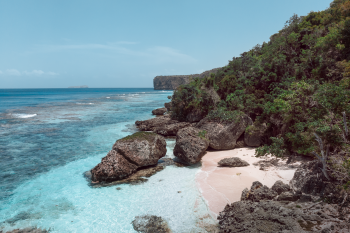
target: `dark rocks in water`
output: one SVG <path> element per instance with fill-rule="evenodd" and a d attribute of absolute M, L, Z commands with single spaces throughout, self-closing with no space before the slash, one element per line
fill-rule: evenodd
<path fill-rule="evenodd" d="M 143 216 L 138 216 L 134 218 L 136 219 L 132 221 L 132 224 L 135 231 L 142 233 L 170 233 L 172 232 L 167 222 L 160 217 L 152 215 L 145 215 Z"/>
<path fill-rule="evenodd" d="M 111 150 L 102 160 L 98 165 L 91 170 L 91 180 L 94 182 L 101 181 L 105 181 L 109 182 L 111 181 L 124 179 L 126 178 L 135 172 L 135 171 L 140 167 L 135 164 L 130 162 L 122 155 L 114 150 Z"/>
<path fill-rule="evenodd" d="M 207 147 L 208 149 L 209 143 L 208 136 L 206 132 L 193 127 L 188 127 L 179 130 L 176 137 L 176 144 L 174 150 L 174 155 L 190 164 L 194 164 L 200 161 L 206 152 Z"/>
<path fill-rule="evenodd" d="M 263 200 L 271 200 L 278 195 L 277 192 L 276 192 L 264 185 L 258 181 L 254 181 L 252 185 L 250 190 L 246 189 L 245 188 L 242 192 L 241 201 L 250 201 L 257 202 Z"/>
<path fill-rule="evenodd" d="M 219 166 L 224 167 L 240 167 L 247 166 L 251 165 L 247 162 L 237 157 L 232 157 L 230 158 L 225 158 L 219 161 L 218 164 Z"/>
<path fill-rule="evenodd" d="M 167 110 L 164 106 L 164 108 L 160 108 L 152 110 L 152 114 L 155 115 L 165 115 L 163 114 L 167 112 Z"/>
<path fill-rule="evenodd" d="M 114 150 L 122 155 L 129 161 L 139 167 L 154 165 L 156 165 L 159 159 L 165 156 L 167 151 L 166 147 L 166 143 L 164 137 L 153 133 L 145 132 L 138 132 L 134 134 L 121 139 L 116 141 L 116 142 L 113 146 L 113 150 Z"/>
<path fill-rule="evenodd" d="M 7 233 L 47 233 L 50 231 L 40 229 L 40 228 L 31 227 L 29 228 L 20 229 L 16 229 L 9 231 L 5 232 Z M 0 233 L 3 233 L 1 230 Z"/>
<path fill-rule="evenodd" d="M 108 182 L 125 179 L 142 167 L 145 167 L 157 164 L 159 159 L 165 156 L 166 152 L 166 143 L 163 137 L 153 133 L 145 132 L 138 132 L 134 134 L 126 137 L 119 140 L 113 145 L 113 149 L 102 159 L 101 163 L 91 170 L 91 181 L 96 182 L 104 181 Z"/>
<path fill-rule="evenodd" d="M 284 192 L 287 192 L 291 190 L 290 186 L 289 185 L 284 183 L 280 180 L 278 180 L 278 182 L 277 180 L 271 188 L 273 191 L 277 192 L 278 195 Z"/>
<path fill-rule="evenodd" d="M 209 140 L 209 146 L 214 149 L 218 150 L 231 149 L 235 148 L 237 139 L 243 134 L 248 124 L 253 121 L 247 115 L 237 116 L 237 119 L 231 122 L 226 122 L 221 123 L 213 121 L 211 121 L 207 118 L 202 119 L 197 125 L 196 127 L 202 130 L 206 130 L 208 132 Z"/>

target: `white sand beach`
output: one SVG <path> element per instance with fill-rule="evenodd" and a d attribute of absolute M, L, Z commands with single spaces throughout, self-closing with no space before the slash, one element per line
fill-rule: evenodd
<path fill-rule="evenodd" d="M 254 156 L 255 148 L 239 148 L 237 149 L 222 151 L 208 151 L 206 155 L 202 158 L 202 166 L 200 171 L 196 175 L 196 182 L 198 187 L 210 210 L 213 217 L 216 218 L 226 205 L 240 200 L 241 194 L 245 187 L 246 188 L 250 189 L 252 182 L 259 181 L 270 188 L 277 180 L 281 180 L 285 183 L 289 183 L 293 176 L 296 169 L 291 166 L 286 166 L 286 160 L 280 160 L 277 166 L 270 167 L 266 170 L 261 170 L 259 165 L 255 166 L 254 163 L 271 158 L 267 156 L 258 158 Z M 248 162 L 251 165 L 244 167 L 218 167 L 218 162 L 222 159 L 230 157 L 238 157 Z"/>

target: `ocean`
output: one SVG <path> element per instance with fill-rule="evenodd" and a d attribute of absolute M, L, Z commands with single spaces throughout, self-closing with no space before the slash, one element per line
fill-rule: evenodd
<path fill-rule="evenodd" d="M 126 184 L 100 188 L 92 188 L 82 174 L 97 165 L 112 147 L 115 141 L 137 131 L 134 122 L 138 120 L 144 120 L 154 117 L 151 113 L 153 109 L 163 107 L 172 91 L 157 91 L 150 88 L 131 88 L 127 89 L 109 88 L 90 88 L 86 89 L 0 89 L 0 231 L 5 232 L 16 228 L 36 227 L 56 232 L 135 232 L 131 223 L 136 216 L 147 214 L 160 216 L 168 222 L 173 232 L 206 232 L 202 226 L 214 223 L 195 183 L 195 174 L 201 168 L 197 166 L 189 167 L 181 167 L 169 166 L 148 179 L 147 182 L 137 185 Z M 173 158 L 174 139 L 167 138 L 167 158 Z"/>

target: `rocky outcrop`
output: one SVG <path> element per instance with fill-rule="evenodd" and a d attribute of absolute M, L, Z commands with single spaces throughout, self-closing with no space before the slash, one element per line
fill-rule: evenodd
<path fill-rule="evenodd" d="M 158 160 L 166 155 L 166 143 L 163 137 L 153 133 L 145 132 L 138 132 L 119 140 L 115 143 L 112 150 L 102 160 L 96 167 L 91 170 L 91 181 L 96 182 L 106 181 L 109 182 L 124 179 L 136 172 L 139 168 L 157 164 Z"/>
<path fill-rule="evenodd" d="M 315 203 L 310 201 L 306 202 L 300 200 L 303 198 L 297 199 L 302 195 L 288 191 L 283 192 L 278 196 L 264 194 L 264 198 L 248 198 L 254 194 L 259 190 L 268 193 L 268 187 L 264 186 L 259 182 L 254 182 L 252 186 L 251 190 L 245 189 L 242 193 L 242 201 L 235 202 L 230 205 L 226 205 L 223 211 L 218 216 L 220 232 L 247 232 L 251 233 L 266 232 L 288 232 L 292 233 L 307 232 L 350 232 L 350 226 L 348 222 L 350 216 L 348 213 L 340 215 L 341 208 L 337 205 L 320 202 Z M 281 186 L 280 181 L 275 187 Z"/>
<path fill-rule="evenodd" d="M 249 166 L 249 163 L 237 157 L 233 157 L 229 158 L 225 158 L 219 161 L 218 164 L 219 166 L 224 167 L 238 167 Z"/>
<path fill-rule="evenodd" d="M 153 133 L 145 132 L 138 132 L 134 134 L 121 139 L 117 141 L 113 146 L 113 150 L 122 155 L 129 161 L 133 164 L 137 165 L 139 167 L 154 165 L 156 165 L 159 159 L 165 156 L 167 150 L 166 145 L 165 139 L 161 136 Z"/>
<path fill-rule="evenodd" d="M 277 196 L 278 194 L 274 191 L 261 183 L 259 181 L 255 181 L 252 185 L 250 190 L 246 189 L 245 188 L 242 192 L 241 201 L 243 201 L 247 200 L 257 202 L 263 200 L 271 200 Z"/>
<path fill-rule="evenodd" d="M 227 149 L 231 149 L 235 148 L 237 139 L 241 136 L 248 124 L 253 121 L 249 117 L 245 115 L 237 116 L 237 119 L 231 122 L 222 123 L 211 121 L 206 118 L 202 119 L 197 125 L 196 127 L 202 130 L 206 130 L 208 132 L 209 142 L 209 146 L 214 149 L 221 150 Z"/>
<path fill-rule="evenodd" d="M 216 73 L 220 68 L 215 68 L 204 72 L 200 74 L 184 75 L 179 75 L 161 76 L 157 76 L 153 79 L 154 89 L 157 90 L 174 90 L 181 85 L 188 84 L 192 78 L 203 78 L 208 76 L 212 73 Z"/>
<path fill-rule="evenodd" d="M 163 107 L 165 108 L 160 108 L 152 110 L 152 114 L 155 115 L 165 115 L 163 114 L 167 112 L 167 108 Z"/>
<path fill-rule="evenodd" d="M 164 103 L 164 107 L 168 110 L 166 111 L 171 111 L 172 103 L 170 102 L 166 103 Z"/>
<path fill-rule="evenodd" d="M 188 127 L 182 129 L 178 131 L 176 138 L 176 144 L 174 150 L 174 155 L 190 164 L 194 164 L 200 161 L 206 152 L 206 150 L 209 146 L 209 142 L 207 134 L 205 131 L 202 131 L 193 127 Z"/>
<path fill-rule="evenodd" d="M 187 127 L 192 126 L 192 124 L 188 122 L 180 122 L 176 120 L 171 119 L 170 115 L 166 115 L 164 116 L 158 117 L 143 121 L 136 121 L 135 124 L 136 124 L 138 129 L 142 131 L 151 131 L 158 134 L 165 136 L 176 136 L 177 132 L 181 129 Z"/>
<path fill-rule="evenodd" d="M 270 188 L 274 191 L 279 195 L 280 194 L 284 192 L 287 192 L 291 190 L 289 185 L 284 183 L 280 180 L 279 180 L 277 181 L 276 181 L 274 185 Z"/>
<path fill-rule="evenodd" d="M 138 216 L 134 218 L 136 219 L 132 221 L 132 224 L 135 231 L 143 233 L 156 233 L 154 232 L 161 233 L 170 233 L 172 232 L 167 222 L 160 217 L 152 215 L 146 215 L 142 216 Z"/>
<path fill-rule="evenodd" d="M 267 127 L 265 123 L 264 124 L 260 124 L 256 122 L 255 123 L 249 126 L 246 130 L 244 136 L 244 141 L 247 146 L 255 147 L 259 147 L 263 143 L 264 139 L 263 141 L 264 134 L 267 129 Z"/>

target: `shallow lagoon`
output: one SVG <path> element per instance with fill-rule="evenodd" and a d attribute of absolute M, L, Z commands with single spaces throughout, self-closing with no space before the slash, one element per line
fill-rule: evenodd
<path fill-rule="evenodd" d="M 27 99 L 22 106 L 15 106 L 0 112 L 0 176 L 2 180 L 0 188 L 0 230 L 6 231 L 12 229 L 33 226 L 49 229 L 53 232 L 134 232 L 131 223 L 135 216 L 145 214 L 154 214 L 165 218 L 174 232 L 204 232 L 200 225 L 213 222 L 208 216 L 208 211 L 195 184 L 195 175 L 199 167 L 181 168 L 170 166 L 150 178 L 148 182 L 138 185 L 118 185 L 122 189 L 117 191 L 116 186 L 100 188 L 91 188 L 83 176 L 84 172 L 94 167 L 111 148 L 115 140 L 135 132 L 134 121 L 152 118 L 151 110 L 163 106 L 171 92 L 154 91 L 150 89 L 135 89 L 127 91 L 110 89 L 106 91 L 79 93 L 79 97 L 65 98 L 58 96 L 56 102 L 50 95 L 50 102 L 32 100 L 31 105 Z M 172 157 L 173 139 L 169 139 L 167 157 Z"/>

